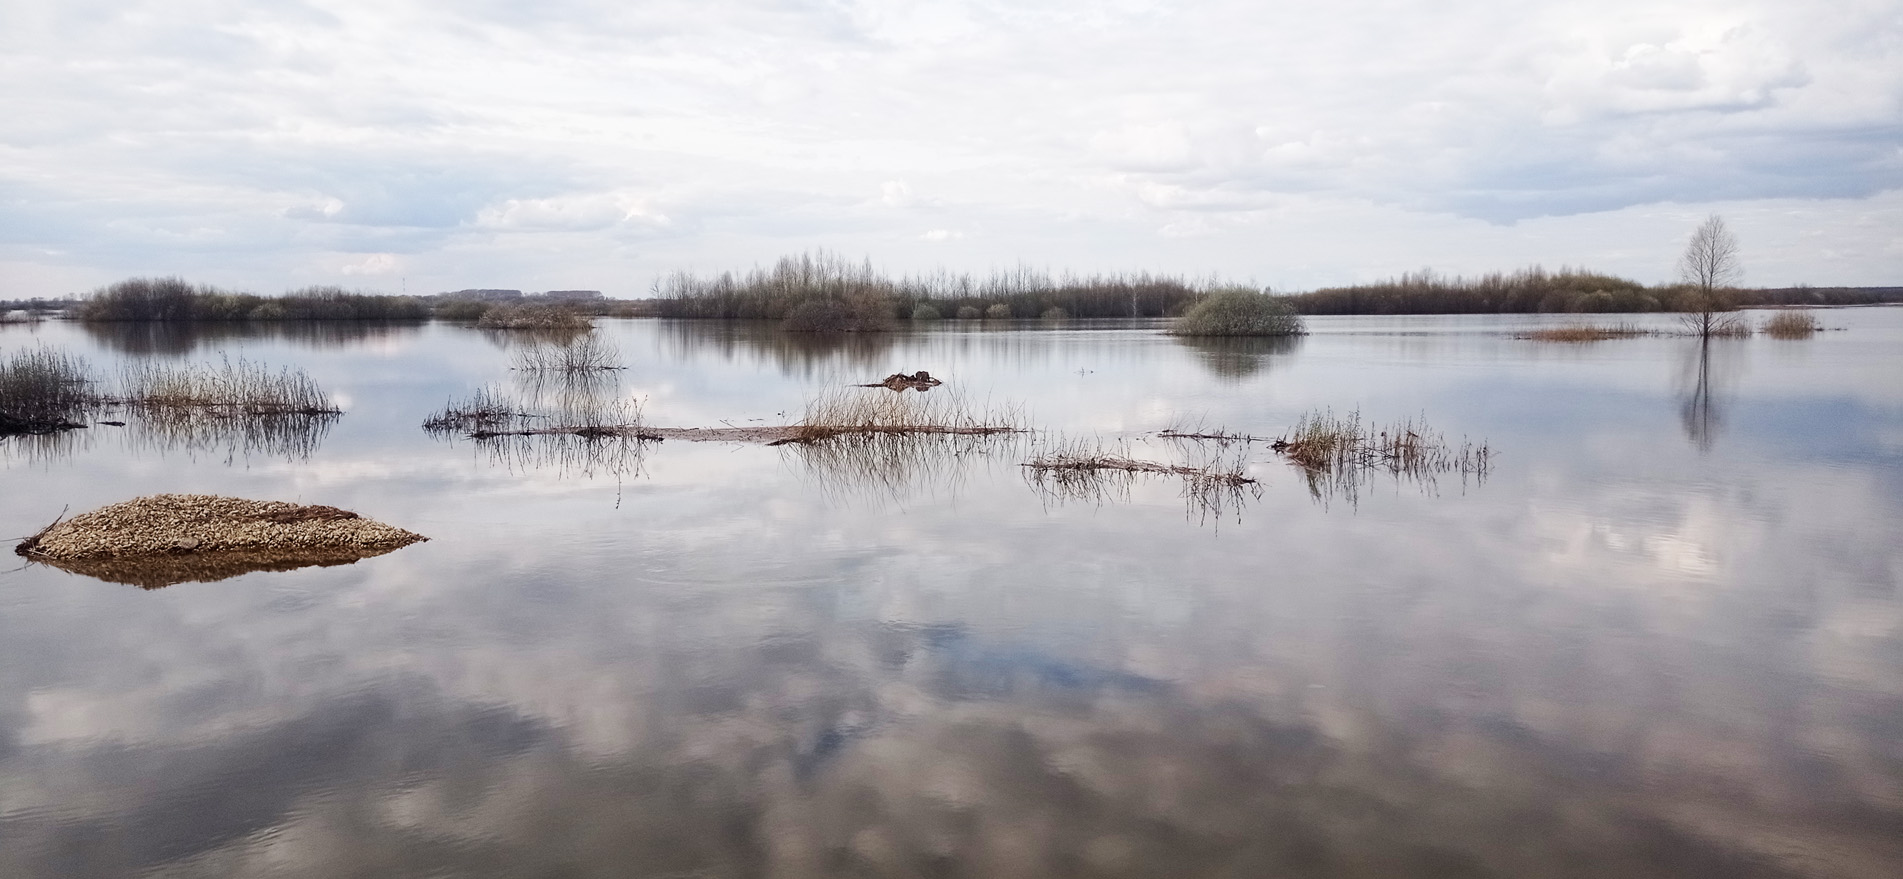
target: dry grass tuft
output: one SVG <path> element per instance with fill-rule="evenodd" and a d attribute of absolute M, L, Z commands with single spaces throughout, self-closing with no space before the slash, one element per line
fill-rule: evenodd
<path fill-rule="evenodd" d="M 1646 330 L 1631 324 L 1605 325 L 1584 324 L 1535 330 L 1519 334 L 1515 338 L 1535 341 L 1577 343 L 1594 342 L 1614 339 L 1656 335 L 1654 331 Z"/>
<path fill-rule="evenodd" d="M 978 410 L 972 407 L 956 391 L 925 394 L 894 394 L 850 387 L 826 393 L 808 402 L 803 417 L 788 437 L 777 442 L 813 442 L 847 436 L 865 436 L 883 434 L 951 434 L 982 435 L 1023 431 L 1021 413 L 1011 408 Z"/>
<path fill-rule="evenodd" d="M 1772 338 L 1790 340 L 1807 338 L 1824 329 L 1815 317 L 1806 311 L 1786 310 L 1778 313 L 1766 320 L 1761 331 Z"/>
<path fill-rule="evenodd" d="M 423 429 L 434 434 L 462 433 L 472 439 L 482 440 L 506 436 L 569 435 L 584 437 L 621 437 L 635 439 L 660 439 L 643 428 L 640 401 L 599 394 L 579 394 L 565 398 L 551 411 L 541 411 L 494 388 L 484 387 L 466 400 L 451 402 L 424 421 Z"/>
<path fill-rule="evenodd" d="M 285 367 L 275 374 L 258 364 L 241 359 L 234 361 L 227 359 L 216 365 L 169 365 L 146 362 L 127 367 L 123 374 L 122 395 L 108 401 L 142 412 L 161 410 L 194 410 L 211 414 L 246 417 L 284 415 L 330 415 L 341 414 L 315 382 L 301 370 Z"/>
<path fill-rule="evenodd" d="M 1409 418 L 1384 428 L 1362 421 L 1358 410 L 1339 417 L 1328 409 L 1303 415 L 1292 432 L 1274 442 L 1271 447 L 1290 461 L 1310 470 L 1381 469 L 1396 473 L 1431 472 L 1481 473 L 1490 467 L 1491 450 L 1484 442 L 1478 445 L 1465 443 L 1456 448 L 1448 444 L 1440 434 Z"/>
<path fill-rule="evenodd" d="M 19 434 L 42 434 L 85 426 L 82 421 L 96 405 L 97 399 L 87 364 L 79 357 L 42 346 L 13 352 L 0 366 L 0 436 Z"/>

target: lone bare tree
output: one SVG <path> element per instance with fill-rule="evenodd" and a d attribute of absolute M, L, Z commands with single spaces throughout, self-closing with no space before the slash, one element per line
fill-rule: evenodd
<path fill-rule="evenodd" d="M 1735 333 L 1745 325 L 1735 315 L 1727 314 L 1733 307 L 1728 290 L 1743 277 L 1738 242 L 1719 215 L 1711 215 L 1695 230 L 1678 264 L 1681 280 L 1693 288 L 1682 296 L 1680 310 L 1685 312 L 1683 320 L 1688 329 L 1702 338 Z"/>

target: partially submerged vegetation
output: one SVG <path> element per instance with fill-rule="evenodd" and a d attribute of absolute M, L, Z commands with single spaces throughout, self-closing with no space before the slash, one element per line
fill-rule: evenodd
<path fill-rule="evenodd" d="M 130 441 L 159 447 L 212 451 L 222 447 L 229 459 L 259 453 L 295 458 L 308 457 L 341 412 L 304 372 L 288 368 L 276 372 L 244 360 L 207 364 L 138 363 L 122 371 L 119 389 L 107 391 L 81 358 L 45 347 L 14 352 L 0 366 L 0 436 L 27 434 L 44 435 L 89 427 L 89 423 L 126 428 L 125 418 L 132 418 Z M 39 444 L 27 449 L 27 453 L 69 451 L 71 443 Z"/>
<path fill-rule="evenodd" d="M 1516 338 L 1535 341 L 1581 343 L 1655 335 L 1656 331 L 1645 329 L 1629 323 L 1609 324 L 1580 324 L 1532 330 L 1517 334 Z"/>
<path fill-rule="evenodd" d="M 1226 443 L 1214 453 L 1196 456 L 1193 463 L 1171 463 L 1130 457 L 1127 447 L 1109 447 L 1096 440 L 1058 439 L 1021 466 L 1029 485 L 1048 501 L 1101 503 L 1127 499 L 1134 484 L 1140 478 L 1160 476 L 1179 479 L 1185 505 L 1205 518 L 1222 515 L 1226 511 L 1239 511 L 1248 500 L 1261 497 L 1262 487 L 1256 479 L 1248 475 L 1246 454 L 1234 454 Z"/>
<path fill-rule="evenodd" d="M 785 434 L 770 440 L 770 444 L 813 442 L 884 435 L 991 435 L 1024 431 L 1021 413 L 1011 408 L 976 409 L 959 394 L 951 392 L 926 395 L 886 394 L 857 389 L 843 389 L 819 396 L 807 403 L 801 421 L 787 428 L 762 428 Z"/>
<path fill-rule="evenodd" d="M 574 395 L 551 409 L 509 395 L 497 388 L 483 387 L 466 399 L 451 402 L 423 422 L 423 429 L 434 434 L 461 434 L 472 439 L 482 440 L 507 436 L 566 435 L 598 438 L 617 437 L 641 440 L 657 440 L 661 437 L 646 429 L 642 421 L 640 401 L 606 394 L 588 393 Z"/>
<path fill-rule="evenodd" d="M 263 365 L 242 359 L 226 359 L 217 364 L 193 364 L 175 365 L 146 361 L 129 366 L 123 371 L 121 393 L 104 401 L 138 411 L 161 410 L 195 410 L 224 417 L 252 417 L 294 415 L 336 415 L 342 413 L 315 382 L 300 369 L 285 367 L 274 373 Z"/>
<path fill-rule="evenodd" d="M 1485 443 L 1451 446 L 1443 436 L 1409 417 L 1382 428 L 1362 420 L 1358 410 L 1339 416 L 1329 409 L 1306 413 L 1292 430 L 1272 443 L 1272 449 L 1297 465 L 1313 470 L 1334 471 L 1357 468 L 1378 469 L 1394 473 L 1427 472 L 1483 473 L 1490 468 L 1491 451 Z"/>
<path fill-rule="evenodd" d="M 81 358 L 50 348 L 40 346 L 11 352 L 0 364 L 0 436 L 23 434 L 40 434 L 85 427 L 84 421 L 96 405 L 97 395 L 88 367 Z"/>
<path fill-rule="evenodd" d="M 1368 476 L 1385 473 L 1398 481 L 1408 481 L 1430 491 L 1442 473 L 1483 481 L 1492 469 L 1493 451 L 1485 442 L 1450 444 L 1440 433 L 1409 417 L 1384 427 L 1362 420 L 1358 410 L 1337 416 L 1330 408 L 1304 414 L 1291 431 L 1271 443 L 1271 449 L 1302 470 L 1312 496 L 1318 499 L 1339 496 L 1356 503 L 1362 485 Z"/>
<path fill-rule="evenodd" d="M 333 507 L 204 495 L 164 494 L 137 498 L 53 523 L 15 546 L 16 554 L 95 576 L 152 588 L 186 580 L 220 579 L 253 570 L 280 570 L 314 564 L 337 564 L 387 552 L 428 538 Z"/>
<path fill-rule="evenodd" d="M 1195 303 L 1169 330 L 1173 335 L 1195 337 L 1299 336 L 1305 330 L 1301 317 L 1287 299 L 1247 287 L 1227 287 L 1214 290 Z"/>
<path fill-rule="evenodd" d="M 1762 332 L 1772 338 L 1789 340 L 1808 338 L 1824 328 L 1809 312 L 1797 310 L 1784 310 L 1767 319 L 1762 326 Z"/>

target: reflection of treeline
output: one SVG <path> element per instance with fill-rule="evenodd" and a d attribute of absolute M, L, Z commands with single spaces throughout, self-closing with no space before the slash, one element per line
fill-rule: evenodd
<path fill-rule="evenodd" d="M 1509 273 L 1492 273 L 1475 277 L 1445 276 L 1426 270 L 1382 282 L 1322 289 L 1289 297 L 1293 305 L 1303 314 L 1320 315 L 1507 313 L 1621 313 L 1698 310 L 1695 300 L 1696 288 L 1686 285 L 1647 286 L 1631 280 L 1585 270 L 1564 268 L 1552 273 L 1538 266 Z M 1903 302 L 1903 288 L 1800 288 L 1727 290 L 1728 305 L 1738 307 L 1773 305 L 1841 305 Z"/>
<path fill-rule="evenodd" d="M 711 277 L 679 272 L 657 283 L 657 311 L 664 317 L 783 320 L 793 329 L 853 331 L 890 328 L 898 319 L 1040 317 L 1158 317 L 1175 315 L 1198 296 L 1198 288 L 1178 278 L 1147 274 L 1059 275 L 1024 267 L 980 277 L 943 271 L 922 275 L 893 277 L 835 255 L 821 252 L 781 258 L 772 268 L 757 268 L 743 274 L 725 272 Z"/>
<path fill-rule="evenodd" d="M 312 347 L 340 347 L 377 342 L 417 333 L 422 324 L 414 322 L 350 321 L 112 321 L 84 323 L 80 325 L 88 337 L 105 348 L 127 354 L 176 356 L 189 354 L 201 348 L 215 348 L 234 340 L 280 339 Z"/>
<path fill-rule="evenodd" d="M 310 287 L 271 297 L 192 284 L 178 278 L 134 278 L 107 286 L 79 304 L 76 316 L 86 321 L 378 320 L 416 320 L 431 317 L 430 307 L 418 298 L 356 293 L 333 287 Z"/>

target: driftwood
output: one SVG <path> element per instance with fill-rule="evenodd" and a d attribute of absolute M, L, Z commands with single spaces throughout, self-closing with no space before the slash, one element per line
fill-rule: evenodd
<path fill-rule="evenodd" d="M 941 385 L 942 381 L 932 377 L 928 371 L 920 370 L 910 375 L 899 373 L 892 374 L 880 382 L 862 385 L 859 387 L 883 387 L 896 391 L 911 389 L 923 391 Z"/>

